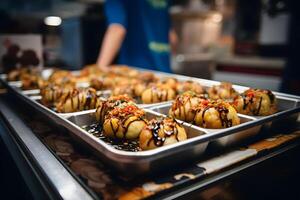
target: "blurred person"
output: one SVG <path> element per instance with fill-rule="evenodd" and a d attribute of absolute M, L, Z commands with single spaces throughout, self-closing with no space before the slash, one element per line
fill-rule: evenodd
<path fill-rule="evenodd" d="M 167 72 L 171 72 L 170 65 L 170 57 L 171 45 L 174 52 L 177 41 L 177 37 L 175 33 L 171 28 L 171 22 L 169 12 L 170 0 L 107 0 L 105 4 L 105 13 L 107 18 L 108 26 L 97 61 L 97 66 L 105 70 L 106 70 L 109 65 L 113 64 L 114 59 L 118 54 L 118 64 L 122 64 L 131 66 Z"/>

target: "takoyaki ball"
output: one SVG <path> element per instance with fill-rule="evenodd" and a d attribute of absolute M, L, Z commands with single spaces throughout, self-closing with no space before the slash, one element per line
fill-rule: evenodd
<path fill-rule="evenodd" d="M 272 92 L 268 90 L 254 89 L 249 89 L 234 99 L 233 105 L 239 113 L 250 115 L 261 116 L 271 115 L 277 111 L 276 101 L 276 97 L 275 96 Z"/>
<path fill-rule="evenodd" d="M 144 111 L 137 107 L 134 103 L 130 102 L 128 103 L 123 103 L 109 111 L 105 118 L 103 125 L 103 131 L 104 135 L 111 138 L 126 139 L 134 139 L 138 138 L 142 130 L 146 125 L 146 122 L 144 118 L 145 114 Z"/>
<path fill-rule="evenodd" d="M 27 67 L 25 68 L 15 69 L 11 71 L 8 74 L 8 78 L 7 76 L 8 81 L 17 81 L 21 80 L 22 76 L 27 75 L 38 75 L 39 71 L 37 68 L 31 68 Z"/>
<path fill-rule="evenodd" d="M 85 89 L 74 89 L 63 95 L 60 99 L 56 106 L 57 111 L 63 113 L 75 112 L 80 111 L 92 109 L 96 108 L 99 102 L 99 100 L 96 94 L 96 90 L 93 88 L 89 88 Z"/>
<path fill-rule="evenodd" d="M 134 96 L 139 97 L 141 97 L 143 92 L 146 90 L 147 86 L 147 84 L 143 83 L 138 83 L 134 85 L 133 86 Z"/>
<path fill-rule="evenodd" d="M 153 83 L 158 81 L 158 79 L 155 75 L 154 73 L 150 72 L 140 72 L 140 73 L 137 78 L 144 83 L 149 84 L 149 83 Z"/>
<path fill-rule="evenodd" d="M 88 76 L 74 76 L 74 82 L 79 83 L 89 83 L 91 78 Z"/>
<path fill-rule="evenodd" d="M 161 102 L 168 101 L 175 99 L 176 95 L 176 94 L 175 90 L 167 86 L 163 85 L 154 85 L 145 90 L 144 91 L 141 96 L 142 102 L 146 104 L 157 103 Z"/>
<path fill-rule="evenodd" d="M 54 84 L 58 85 L 71 84 L 76 84 L 75 79 L 73 75 L 70 71 L 64 70 L 56 70 L 58 71 L 54 71 L 49 78 L 48 81 Z"/>
<path fill-rule="evenodd" d="M 41 87 L 40 93 L 42 97 L 41 101 L 43 105 L 48 106 L 46 107 L 54 106 L 57 101 L 65 94 L 69 93 L 73 88 L 72 86 L 64 86 L 64 87 L 56 85 L 50 84 L 46 86 L 42 88 Z"/>
<path fill-rule="evenodd" d="M 132 97 L 141 97 L 143 91 L 147 88 L 147 84 L 142 81 L 141 81 L 137 79 L 126 79 L 128 80 L 123 80 L 118 82 L 117 86 L 113 89 L 113 94 L 117 95 L 118 94 L 127 94 Z"/>
<path fill-rule="evenodd" d="M 8 81 L 15 81 L 19 80 L 20 75 L 20 71 L 21 70 L 15 69 L 11 71 L 10 71 L 7 76 Z"/>
<path fill-rule="evenodd" d="M 50 83 L 47 81 L 40 77 L 37 79 L 37 85 L 39 89 L 41 89 L 49 85 Z"/>
<path fill-rule="evenodd" d="M 196 112 L 196 108 L 201 104 L 203 104 L 207 105 L 209 102 L 203 95 L 194 93 L 195 92 L 189 91 L 177 96 L 171 107 L 169 111 L 169 115 L 186 122 L 191 122 L 194 120 Z"/>
<path fill-rule="evenodd" d="M 129 96 L 130 95 L 125 94 L 123 95 L 115 95 L 111 96 L 107 99 L 108 101 L 109 102 L 114 104 L 114 106 L 116 106 L 120 104 L 125 102 L 129 103 L 130 102 L 134 103 L 135 102 L 134 99 Z"/>
<path fill-rule="evenodd" d="M 162 84 L 167 86 L 175 90 L 176 90 L 178 82 L 179 81 L 175 78 L 168 78 L 164 80 L 163 79 Z"/>
<path fill-rule="evenodd" d="M 91 87 L 97 90 L 103 90 L 105 88 L 103 79 L 101 78 L 92 78 L 90 81 L 90 87 Z"/>
<path fill-rule="evenodd" d="M 121 85 L 130 85 L 136 83 L 136 80 L 134 79 L 129 78 L 125 77 L 123 77 L 119 76 L 121 77 L 116 77 L 115 80 L 115 85 L 113 86 L 117 87 Z"/>
<path fill-rule="evenodd" d="M 36 75 L 25 74 L 23 75 L 22 75 L 20 79 L 22 83 L 22 89 L 28 90 L 33 89 L 37 89 L 41 87 L 45 84 L 45 82 L 40 76 Z"/>
<path fill-rule="evenodd" d="M 20 69 L 15 69 L 11 71 L 10 71 L 7 76 L 8 81 L 16 81 L 20 80 L 21 73 Z"/>
<path fill-rule="evenodd" d="M 134 93 L 134 89 L 132 85 L 128 84 L 129 85 L 120 85 L 116 87 L 112 90 L 112 95 L 122 95 L 126 94 L 131 97 L 134 97 L 135 95 Z"/>
<path fill-rule="evenodd" d="M 105 74 L 105 72 L 104 72 L 98 67 L 94 64 L 90 65 L 88 65 L 83 68 L 80 72 L 80 76 L 99 76 Z"/>
<path fill-rule="evenodd" d="M 198 94 L 203 94 L 205 92 L 203 87 L 198 83 L 193 81 L 187 81 L 183 82 L 179 82 L 177 85 L 176 89 L 178 94 L 180 94 L 187 91 L 192 91 Z"/>
<path fill-rule="evenodd" d="M 237 91 L 233 88 L 231 83 L 223 82 L 219 85 L 216 85 L 208 89 L 208 95 L 210 99 L 216 100 L 221 99 L 228 100 L 233 99 L 238 95 Z"/>
<path fill-rule="evenodd" d="M 115 85 L 115 77 L 114 75 L 111 75 L 103 77 L 103 79 L 99 79 L 103 81 L 103 87 L 106 89 L 112 89 Z"/>
<path fill-rule="evenodd" d="M 140 144 L 139 144 L 141 149 L 144 150 L 148 150 L 163 146 L 164 146 L 176 143 L 187 139 L 187 134 L 185 130 L 182 125 L 178 123 L 175 119 L 171 118 L 164 118 L 162 119 L 154 119 L 149 122 L 147 126 L 144 127 L 144 128 L 141 132 L 139 139 Z"/>
<path fill-rule="evenodd" d="M 112 96 L 110 97 L 106 100 L 100 100 L 97 107 L 96 112 L 96 117 L 97 121 L 101 124 L 103 124 L 104 120 L 106 114 L 115 107 L 121 105 L 119 104 L 133 102 L 135 101 L 130 97 L 127 95 L 118 95 L 116 96 Z"/>
<path fill-rule="evenodd" d="M 119 86 L 122 85 L 129 85 L 130 83 L 129 79 L 125 77 L 118 76 L 116 75 L 110 74 L 110 75 L 103 77 L 103 84 L 104 88 L 109 89 L 114 89 L 114 88 Z"/>
<path fill-rule="evenodd" d="M 64 70 L 57 70 L 55 71 L 50 75 L 49 80 L 50 82 L 55 81 L 57 80 L 55 79 L 60 79 L 68 77 L 73 77 L 73 75 L 70 71 Z"/>
<path fill-rule="evenodd" d="M 136 69 L 130 68 L 129 66 L 123 65 L 112 65 L 114 66 L 110 66 L 111 72 L 116 74 L 117 75 L 122 76 L 129 77 L 133 78 L 138 77 L 139 73 Z"/>
<path fill-rule="evenodd" d="M 216 102 L 211 102 L 207 105 L 201 105 L 197 108 L 195 117 L 194 122 L 197 125 L 206 128 L 216 129 L 232 127 L 233 126 L 240 124 L 240 120 L 234 107 L 229 104 L 229 103 L 223 101 L 220 101 Z"/>

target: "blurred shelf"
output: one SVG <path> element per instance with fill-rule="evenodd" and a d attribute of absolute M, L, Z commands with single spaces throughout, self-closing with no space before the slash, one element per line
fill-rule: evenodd
<path fill-rule="evenodd" d="M 286 63 L 286 62 L 284 59 L 280 58 L 267 58 L 252 56 L 254 57 L 242 56 L 229 56 L 227 57 L 221 57 L 216 59 L 217 65 L 235 65 L 243 67 L 243 66 L 255 68 L 259 68 L 278 69 L 283 69 Z"/>

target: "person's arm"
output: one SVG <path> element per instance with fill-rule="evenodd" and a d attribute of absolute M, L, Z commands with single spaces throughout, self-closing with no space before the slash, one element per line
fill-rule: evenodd
<path fill-rule="evenodd" d="M 108 66 L 112 64 L 112 62 L 116 56 L 121 46 L 123 41 L 126 34 L 126 29 L 120 24 L 110 24 L 105 34 L 102 45 L 97 61 L 97 66 L 102 69 L 106 70 Z"/>
<path fill-rule="evenodd" d="M 105 3 L 104 8 L 105 14 L 107 19 L 108 27 L 103 40 L 102 45 L 97 61 L 97 66 L 103 69 L 107 69 L 107 66 L 111 65 L 114 59 L 118 53 L 122 44 L 126 34 L 127 20 L 127 16 L 125 4 L 123 0 L 107 0 Z"/>

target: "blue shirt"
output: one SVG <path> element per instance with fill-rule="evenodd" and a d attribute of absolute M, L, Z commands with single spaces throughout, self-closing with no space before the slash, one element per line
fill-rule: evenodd
<path fill-rule="evenodd" d="M 170 26 L 169 5 L 169 0 L 107 0 L 105 4 L 105 11 L 107 18 L 108 24 L 121 24 L 126 30 L 126 35 L 121 47 L 119 55 L 119 64 L 124 64 L 137 67 L 162 71 L 166 72 L 170 72 L 170 55 L 169 34 Z"/>

